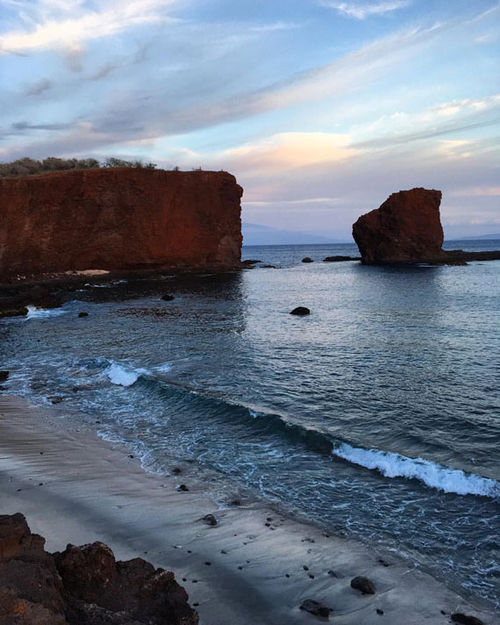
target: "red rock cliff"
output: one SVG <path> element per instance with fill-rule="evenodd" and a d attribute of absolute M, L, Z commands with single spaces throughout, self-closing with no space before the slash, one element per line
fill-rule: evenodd
<path fill-rule="evenodd" d="M 241 188 L 233 176 L 226 172 L 193 171 L 184 172 L 125 168 L 64 171 L 41 175 L 0 180 L 0 275 L 36 274 L 69 270 L 100 269 L 116 270 L 161 267 L 203 267 L 228 268 L 239 264 L 242 240 L 240 213 Z"/>
<path fill-rule="evenodd" d="M 441 191 L 415 188 L 411 190 L 393 193 L 379 208 L 361 216 L 353 226 L 353 237 L 361 253 L 362 262 L 366 264 L 401 263 L 410 263 L 430 261 L 438 261 L 446 256 L 442 250 L 443 236 L 439 210 L 442 195 Z"/>

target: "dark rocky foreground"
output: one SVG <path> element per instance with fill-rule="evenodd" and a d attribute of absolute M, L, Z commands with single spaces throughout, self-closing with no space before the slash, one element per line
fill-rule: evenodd
<path fill-rule="evenodd" d="M 31 533 L 23 514 L 0 515 L 0 624 L 7 625 L 198 625 L 198 614 L 187 604 L 188 596 L 184 589 L 178 585 L 172 572 L 155 567 L 139 557 L 125 562 L 116 561 L 110 548 L 99 542 L 78 547 L 69 544 L 64 552 L 50 554 L 44 550 L 45 538 Z"/>

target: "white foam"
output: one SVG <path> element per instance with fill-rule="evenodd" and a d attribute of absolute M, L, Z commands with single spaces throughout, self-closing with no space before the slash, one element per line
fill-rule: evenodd
<path fill-rule="evenodd" d="M 491 497 L 500 497 L 500 482 L 474 474 L 468 474 L 461 470 L 451 468 L 420 458 L 411 458 L 395 453 L 378 450 L 353 447 L 346 443 L 342 443 L 332 449 L 332 454 L 369 469 L 377 470 L 388 478 L 401 477 L 420 480 L 428 486 L 449 493 L 464 495 L 468 494 Z"/>
<path fill-rule="evenodd" d="M 64 314 L 66 311 L 60 308 L 48 309 L 38 308 L 32 305 L 28 305 L 27 308 L 28 312 L 25 319 L 40 319 L 58 316 Z"/>
<path fill-rule="evenodd" d="M 173 366 L 169 363 L 164 363 L 166 364 L 160 365 L 155 367 L 155 370 L 161 372 L 167 372 L 171 371 L 172 367 Z"/>
<path fill-rule="evenodd" d="M 113 362 L 112 362 L 105 372 L 111 383 L 122 386 L 127 387 L 132 385 L 136 382 L 140 375 L 148 372 L 143 369 L 128 368 Z"/>

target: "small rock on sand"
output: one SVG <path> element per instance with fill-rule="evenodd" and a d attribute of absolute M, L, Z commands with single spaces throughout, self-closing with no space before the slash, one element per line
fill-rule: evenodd
<path fill-rule="evenodd" d="M 479 618 L 461 613 L 455 613 L 450 616 L 452 621 L 461 625 L 485 625 Z"/>
<path fill-rule="evenodd" d="M 376 590 L 373 582 L 367 578 L 362 576 L 359 576 L 352 579 L 350 584 L 353 589 L 359 590 L 364 594 L 375 594 Z"/>
<path fill-rule="evenodd" d="M 184 484 L 180 484 L 177 488 L 178 491 L 182 491 L 184 492 L 189 491 L 188 487 Z"/>
<path fill-rule="evenodd" d="M 217 525 L 217 521 L 214 515 L 212 514 L 208 514 L 204 516 L 202 520 L 208 525 L 211 526 L 215 526 Z"/>
<path fill-rule="evenodd" d="M 309 599 L 305 599 L 300 606 L 300 609 L 310 613 L 316 616 L 319 616 L 328 619 L 331 611 L 331 609 L 325 605 L 315 600 Z"/>

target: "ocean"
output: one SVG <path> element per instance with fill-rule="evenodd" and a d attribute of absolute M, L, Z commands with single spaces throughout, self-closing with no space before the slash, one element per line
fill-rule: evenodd
<path fill-rule="evenodd" d="M 28 317 L 0 321 L 1 368 L 12 372 L 4 392 L 22 395 L 37 403 L 55 403 L 63 425 L 69 410 L 106 439 L 124 442 L 141 460 L 146 471 L 170 472 L 173 458 L 195 462 L 218 477 L 210 486 L 220 506 L 226 506 L 236 491 L 244 498 L 262 498 L 284 511 L 404 557 L 463 594 L 480 596 L 500 607 L 500 406 L 499 385 L 500 323 L 500 261 L 474 262 L 462 267 L 372 267 L 353 262 L 323 263 L 324 256 L 358 254 L 354 244 L 247 247 L 242 255 L 275 266 L 221 275 L 207 273 L 178 277 L 164 273 L 154 294 L 132 296 L 126 281 L 93 283 L 81 289 L 59 310 L 30 309 Z M 447 249 L 500 249 L 500 240 L 448 242 Z M 310 307 L 311 314 L 304 318 L 288 314 L 298 305 Z M 174 295 L 172 302 L 159 299 L 160 292 Z M 300 262 L 307 255 L 316 262 Z"/>

